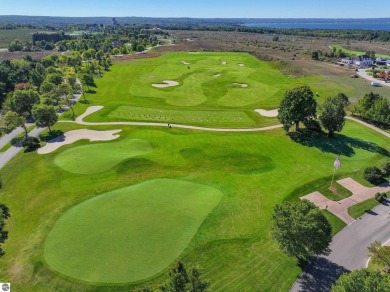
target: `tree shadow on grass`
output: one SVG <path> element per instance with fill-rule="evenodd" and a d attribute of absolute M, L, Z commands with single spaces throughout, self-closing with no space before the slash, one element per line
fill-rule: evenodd
<path fill-rule="evenodd" d="M 301 275 L 297 281 L 301 288 L 290 290 L 293 291 L 317 292 L 326 291 L 330 291 L 332 286 L 342 274 L 350 272 L 348 270 L 341 266 L 323 257 L 317 257 L 313 262 L 309 264 L 305 270 Z"/>
<path fill-rule="evenodd" d="M 337 134 L 334 138 L 328 138 L 326 134 L 322 133 L 315 133 L 308 131 L 301 131 L 299 132 L 292 132 L 288 134 L 293 141 L 307 147 L 314 147 L 325 153 L 333 153 L 338 155 L 342 155 L 350 157 L 356 154 L 354 149 L 362 149 L 371 152 L 380 154 L 384 156 L 390 157 L 390 152 L 383 148 L 379 146 L 375 143 L 366 141 L 358 138 L 349 137 L 341 134 Z"/>

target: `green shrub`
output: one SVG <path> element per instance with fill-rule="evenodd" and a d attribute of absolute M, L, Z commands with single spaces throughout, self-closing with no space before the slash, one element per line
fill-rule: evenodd
<path fill-rule="evenodd" d="M 375 167 L 369 167 L 365 169 L 363 176 L 367 181 L 373 184 L 380 184 L 383 180 L 383 176 L 382 171 L 378 168 L 374 166 Z"/>
<path fill-rule="evenodd" d="M 383 175 L 386 176 L 390 176 L 390 160 L 388 163 L 387 161 L 384 165 L 383 163 L 382 169 Z"/>
<path fill-rule="evenodd" d="M 34 151 L 39 148 L 41 147 L 39 139 L 35 137 L 27 137 L 23 142 L 23 147 L 26 147 L 25 152 L 29 152 Z"/>
<path fill-rule="evenodd" d="M 375 200 L 379 202 L 380 203 L 382 203 L 386 198 L 387 200 L 387 196 L 386 193 L 379 193 L 379 192 L 375 194 Z"/>

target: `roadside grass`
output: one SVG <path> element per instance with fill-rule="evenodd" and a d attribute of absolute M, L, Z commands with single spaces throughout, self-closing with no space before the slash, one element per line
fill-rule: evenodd
<path fill-rule="evenodd" d="M 347 224 L 339 218 L 327 210 L 322 210 L 323 213 L 327 218 L 328 219 L 332 226 L 332 236 L 334 236 L 335 235 L 345 227 L 347 226 Z"/>
<path fill-rule="evenodd" d="M 25 132 L 22 132 L 22 133 L 16 136 L 13 140 L 14 141 L 12 141 L 8 143 L 0 149 L 0 152 L 4 152 L 8 150 L 10 148 L 15 144 L 15 141 L 19 140 L 25 136 Z M 28 133 L 29 132 L 35 128 L 35 125 L 33 125 L 29 127 L 27 129 Z"/>
<path fill-rule="evenodd" d="M 375 207 L 380 203 L 376 201 L 375 198 L 372 198 L 357 204 L 348 208 L 348 211 L 349 215 L 355 219 L 359 218 L 360 217 Z"/>
<path fill-rule="evenodd" d="M 11 217 L 6 224 L 10 236 L 3 246 L 6 254 L 1 260 L 0 273 L 4 279 L 10 279 L 16 290 L 29 291 L 52 291 L 59 287 L 66 291 L 126 291 L 147 286 L 155 288 L 165 281 L 168 272 L 179 258 L 187 265 L 199 265 L 215 291 L 287 291 L 300 273 L 296 260 L 285 255 L 279 250 L 276 242 L 271 238 L 269 226 L 274 206 L 287 198 L 298 199 L 300 194 L 289 195 L 302 186 L 331 175 L 333 162 L 340 148 L 348 150 L 346 156 L 342 156 L 342 174 L 356 179 L 362 169 L 375 163 L 382 163 L 388 159 L 383 149 L 390 151 L 389 139 L 352 121 L 347 121 L 343 135 L 311 146 L 295 143 L 280 129 L 258 133 L 215 133 L 189 130 L 140 127 L 123 127 L 118 141 L 108 143 L 115 152 L 116 143 L 128 139 L 138 139 L 149 141 L 154 151 L 139 157 L 125 158 L 111 168 L 99 173 L 77 174 L 66 171 L 54 163 L 56 157 L 67 151 L 82 146 L 103 144 L 107 143 L 82 141 L 62 147 L 51 154 L 20 153 L 4 167 L 2 173 L 3 187 L 0 191 L 0 201 L 10 207 Z M 93 286 L 64 277 L 52 271 L 43 260 L 45 240 L 59 218 L 72 207 L 104 193 L 159 178 L 177 179 L 209 186 L 221 191 L 223 196 L 218 206 L 209 213 L 183 252 L 164 269 L 146 281 L 122 286 Z M 57 123 L 52 129 L 65 131 L 86 127 L 69 123 Z M 338 220 L 327 214 L 336 232 L 343 226 Z M 118 129 L 117 126 L 95 126 L 87 128 L 98 130 Z M 301 196 L 308 193 L 302 188 Z M 122 269 L 119 264 L 112 269 Z"/>

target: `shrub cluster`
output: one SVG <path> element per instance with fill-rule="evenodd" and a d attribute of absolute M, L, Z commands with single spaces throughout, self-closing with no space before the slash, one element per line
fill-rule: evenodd
<path fill-rule="evenodd" d="M 379 192 L 375 194 L 375 200 L 379 202 L 380 203 L 382 203 L 386 198 L 387 200 L 387 194 L 385 193 L 379 193 Z"/>
<path fill-rule="evenodd" d="M 34 151 L 39 148 L 41 147 L 39 139 L 35 137 L 26 137 L 23 141 L 23 147 L 26 147 L 25 152 L 30 152 Z"/>
<path fill-rule="evenodd" d="M 369 167 L 365 169 L 363 176 L 367 181 L 373 184 L 379 184 L 383 182 L 385 178 L 386 177 L 390 175 L 390 162 L 386 162 L 382 167 L 382 170 L 375 166 L 373 167 Z"/>

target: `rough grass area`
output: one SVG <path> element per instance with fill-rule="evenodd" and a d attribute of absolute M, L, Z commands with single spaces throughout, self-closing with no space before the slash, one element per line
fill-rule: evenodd
<path fill-rule="evenodd" d="M 152 151 L 151 145 L 146 141 L 138 139 L 125 139 L 118 142 L 107 142 L 81 146 L 70 149 L 59 154 L 55 159 L 55 164 L 56 164 L 65 170 L 73 173 L 84 174 L 91 174 L 105 171 L 111 168 L 128 158 L 147 154 Z"/>
<path fill-rule="evenodd" d="M 137 281 L 148 278 L 162 271 L 174 261 L 186 247 L 209 212 L 216 207 L 222 197 L 222 193 L 218 190 L 209 186 L 179 180 L 165 179 L 156 179 L 103 194 L 77 205 L 65 213 L 57 222 L 48 237 L 45 246 L 45 261 L 55 270 L 70 277 L 80 280 L 98 283 L 123 283 Z"/>
<path fill-rule="evenodd" d="M 3 187 L 0 191 L 0 201 L 10 207 L 11 216 L 7 223 L 9 237 L 3 246 L 6 253 L 1 259 L 0 272 L 2 279 L 12 282 L 15 291 L 54 291 L 60 289 L 66 291 L 128 291 L 147 286 L 155 288 L 166 280 L 168 272 L 174 265 L 169 264 L 163 272 L 145 281 L 118 286 L 90 286 L 70 279 L 52 271 L 44 262 L 44 247 L 46 238 L 61 217 L 75 206 L 104 193 L 156 179 L 176 179 L 209 186 L 219 190 L 224 194 L 219 204 L 200 225 L 188 244 L 177 258 L 170 257 L 170 261 L 182 260 L 186 265 L 200 265 L 205 278 L 211 279 L 213 291 L 287 291 L 300 273 L 296 259 L 287 257 L 280 251 L 276 242 L 271 238 L 269 226 L 274 206 L 284 201 L 294 190 L 313 181 L 331 176 L 334 159 L 342 151 L 342 173 L 358 180 L 367 166 L 383 164 L 388 159 L 390 148 L 387 138 L 352 121 L 348 121 L 342 134 L 331 140 L 321 140 L 313 145 L 305 145 L 294 142 L 280 129 L 258 133 L 216 133 L 178 129 L 134 127 L 124 127 L 117 142 L 91 143 L 87 141 L 79 141 L 74 144 L 65 146 L 53 153 L 42 155 L 35 153 L 19 154 L 5 166 L 2 172 Z M 148 141 L 152 145 L 153 151 L 138 157 L 123 158 L 105 171 L 81 175 L 67 171 L 56 165 L 55 160 L 58 155 L 81 146 L 101 145 L 114 153 L 120 145 L 132 139 Z M 66 132 L 86 126 L 59 122 L 53 129 Z M 117 126 L 96 126 L 90 128 L 96 130 L 117 130 Z M 92 164 L 99 157 L 85 153 Z M 108 207 L 104 216 L 115 216 Z M 331 218 L 335 230 L 341 225 Z M 106 151 L 96 151 L 97 155 L 105 155 Z M 301 195 L 307 194 L 306 189 L 301 189 Z M 87 270 L 77 276 L 85 277 Z M 165 239 L 159 234 L 156 241 Z M 132 260 L 124 257 L 123 263 Z M 99 253 L 96 258 L 107 256 Z"/>
<path fill-rule="evenodd" d="M 246 53 L 216 53 L 204 52 L 196 54 L 184 52 L 165 52 L 159 58 L 139 59 L 123 62 L 116 62 L 104 76 L 104 78 L 96 80 L 97 88 L 86 94 L 89 104 L 83 104 L 79 103 L 75 108 L 77 116 L 83 113 L 89 105 L 104 105 L 104 109 L 86 118 L 86 121 L 96 122 L 107 121 L 131 120 L 131 116 L 123 115 L 123 108 L 135 107 L 134 118 L 139 121 L 163 120 L 170 117 L 170 123 L 198 124 L 196 125 L 231 127 L 249 127 L 255 125 L 268 125 L 272 123 L 277 123 L 277 119 L 267 119 L 253 112 L 256 108 L 271 109 L 277 108 L 286 90 L 302 85 L 309 85 L 320 96 L 316 98 L 320 102 L 330 95 L 335 95 L 339 92 L 347 90 L 344 84 L 325 78 L 320 75 L 314 75 L 297 78 L 291 78 L 282 73 L 274 64 L 263 62 Z M 180 82 L 178 86 L 163 88 L 156 88 L 151 85 L 165 80 Z M 165 111 L 162 117 L 158 118 L 155 113 L 156 109 Z M 247 88 L 234 84 L 247 84 Z M 69 118 L 69 113 L 64 115 L 63 119 Z M 210 111 L 214 116 L 209 117 Z M 190 64 L 185 65 L 183 61 Z"/>

